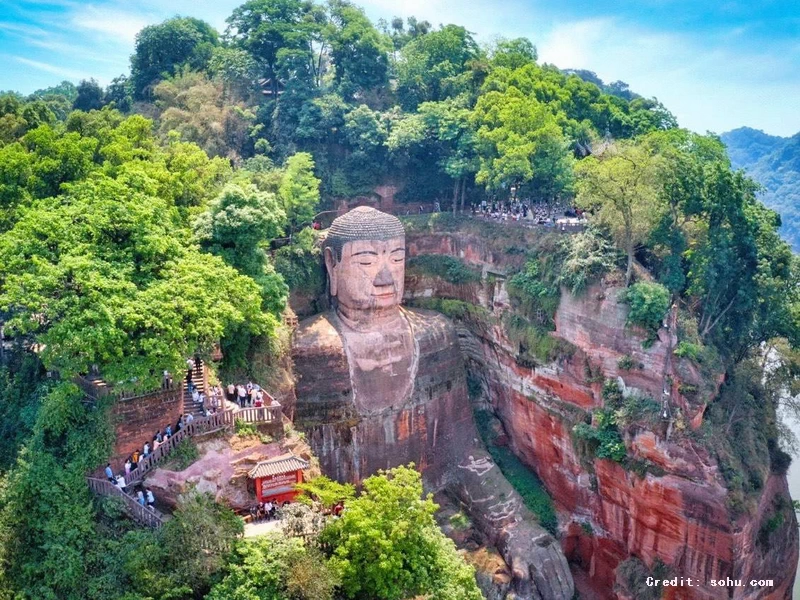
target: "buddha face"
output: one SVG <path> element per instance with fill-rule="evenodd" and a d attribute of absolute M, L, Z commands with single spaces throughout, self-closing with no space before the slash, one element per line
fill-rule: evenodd
<path fill-rule="evenodd" d="M 404 283 L 405 237 L 399 236 L 384 241 L 372 240 L 359 240 L 348 242 L 343 246 L 341 260 L 337 261 L 333 251 L 329 247 L 325 252 L 325 260 L 330 280 L 331 294 L 336 297 L 341 308 L 350 313 L 386 309 L 399 306 L 403 298 Z"/>

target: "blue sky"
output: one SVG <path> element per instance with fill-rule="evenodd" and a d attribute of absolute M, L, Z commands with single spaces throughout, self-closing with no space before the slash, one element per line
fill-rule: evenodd
<path fill-rule="evenodd" d="M 483 43 L 496 37 L 528 36 L 538 47 L 540 59 L 563 68 L 590 68 L 606 81 L 623 80 L 642 95 L 657 97 L 677 116 L 681 125 L 700 132 L 709 130 L 720 133 L 746 124 L 783 137 L 800 132 L 800 2 L 793 0 L 570 0 L 557 2 L 537 0 L 356 0 L 372 19 L 414 15 L 436 25 L 450 22 L 466 26 Z M 221 30 L 228 15 L 242 0 L 0 0 L 0 89 L 14 89 L 25 93 L 55 84 L 64 79 L 76 80 L 93 76 L 103 84 L 127 70 L 136 32 L 143 26 L 178 14 L 203 18 Z"/>

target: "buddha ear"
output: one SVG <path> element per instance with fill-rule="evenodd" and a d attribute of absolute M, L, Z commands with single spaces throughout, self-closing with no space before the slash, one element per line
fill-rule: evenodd
<path fill-rule="evenodd" d="M 327 246 L 324 250 L 324 259 L 329 279 L 330 295 L 334 297 L 337 296 L 337 278 L 335 270 L 336 262 L 333 249 Z"/>

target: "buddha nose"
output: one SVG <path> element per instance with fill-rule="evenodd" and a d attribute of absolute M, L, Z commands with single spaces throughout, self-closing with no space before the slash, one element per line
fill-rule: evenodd
<path fill-rule="evenodd" d="M 384 266 L 373 281 L 373 285 L 377 287 L 387 286 L 394 285 L 394 280 L 391 273 L 388 268 Z"/>

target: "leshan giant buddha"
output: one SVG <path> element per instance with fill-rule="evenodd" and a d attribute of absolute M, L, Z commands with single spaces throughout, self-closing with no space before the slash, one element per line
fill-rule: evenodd
<path fill-rule="evenodd" d="M 453 326 L 442 314 L 405 308 L 401 306 L 404 288 L 405 232 L 398 218 L 367 207 L 358 207 L 335 219 L 326 236 L 324 254 L 333 309 L 302 322 L 295 333 L 292 352 L 297 380 L 296 424 L 305 430 L 326 476 L 355 483 L 379 470 L 413 462 L 422 473 L 427 490 L 445 490 L 462 502 L 478 527 L 498 547 L 512 570 L 517 598 L 570 600 L 574 587 L 564 555 L 555 539 L 541 528 L 480 444 L 467 394 L 466 373 Z"/>

